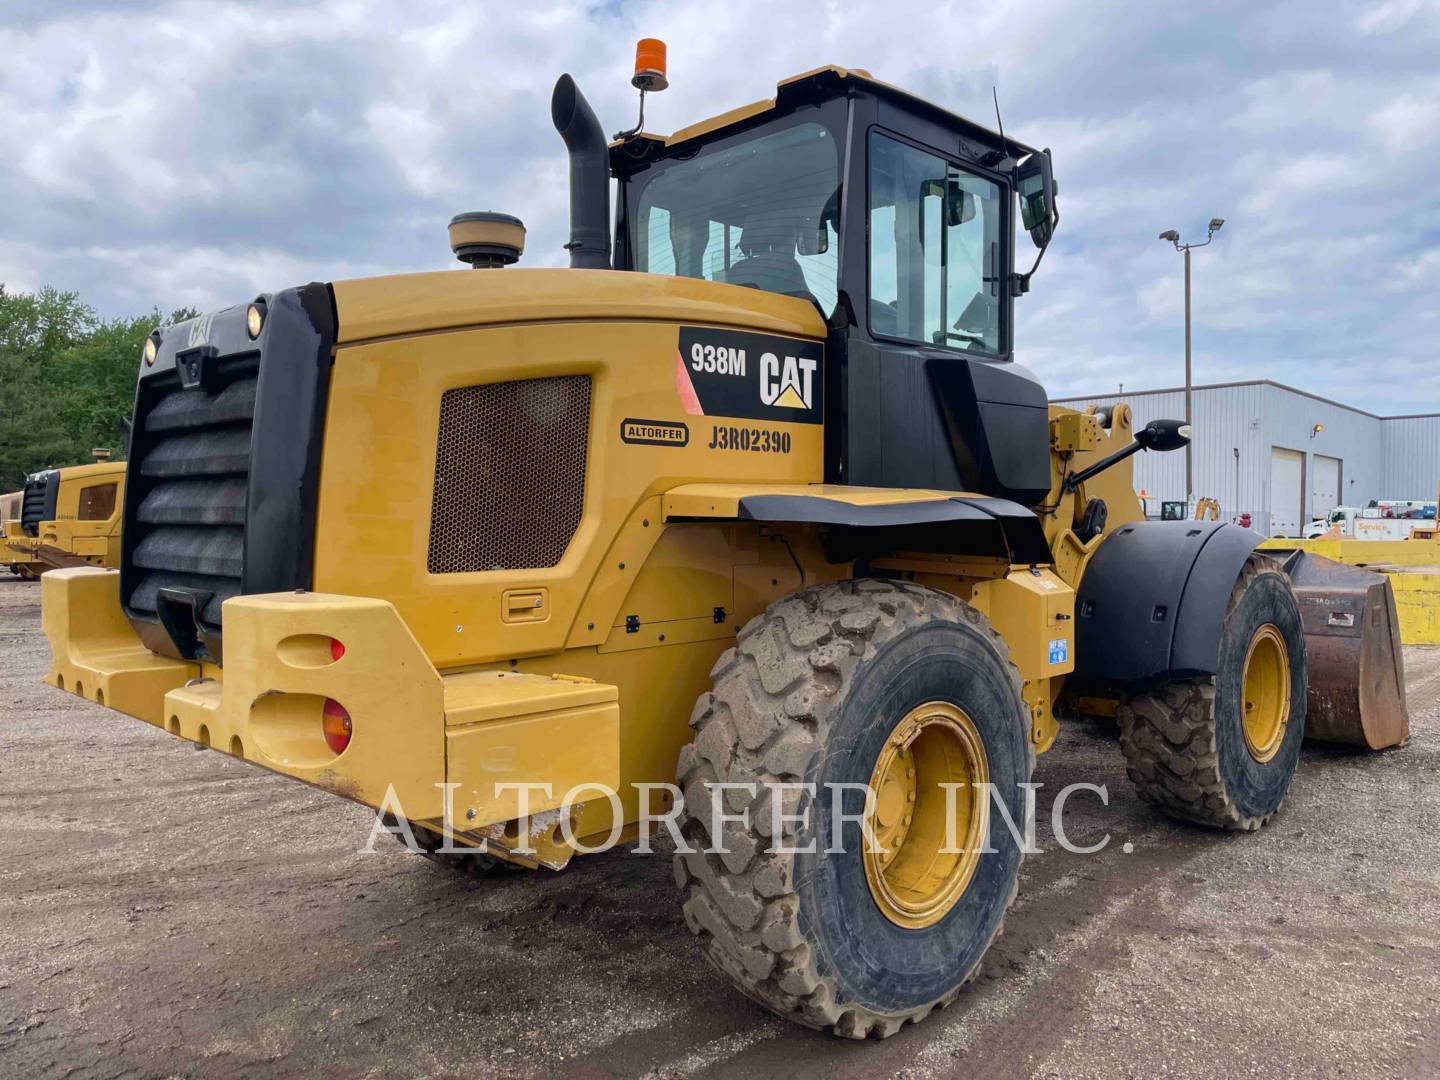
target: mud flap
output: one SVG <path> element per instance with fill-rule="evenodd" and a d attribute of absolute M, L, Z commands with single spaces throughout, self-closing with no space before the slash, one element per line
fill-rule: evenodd
<path fill-rule="evenodd" d="M 1403 744 L 1409 737 L 1409 718 L 1404 693 L 1403 657 L 1393 590 L 1386 576 L 1302 551 L 1295 551 L 1283 560 L 1299 605 L 1308 656 L 1307 739 L 1353 745 L 1379 750 Z"/>

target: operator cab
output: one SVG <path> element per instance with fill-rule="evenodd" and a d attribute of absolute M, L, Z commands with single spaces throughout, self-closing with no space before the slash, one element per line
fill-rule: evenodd
<path fill-rule="evenodd" d="M 669 136 L 633 133 L 609 145 L 609 167 L 618 184 L 614 268 L 690 277 L 795 296 L 813 303 L 827 320 L 827 479 L 833 482 L 977 491 L 1035 505 L 1049 491 L 1048 400 L 1031 373 L 1014 364 L 1014 298 L 1027 290 L 1031 272 L 1015 273 L 1015 234 L 1024 227 L 1043 253 L 1057 220 L 1048 156 L 858 71 L 830 67 L 783 81 L 774 98 L 732 111 Z"/>

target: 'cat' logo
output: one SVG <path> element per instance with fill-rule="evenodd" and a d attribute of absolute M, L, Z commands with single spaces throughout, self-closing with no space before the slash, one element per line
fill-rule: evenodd
<path fill-rule="evenodd" d="M 769 406 L 808 410 L 812 408 L 814 375 L 817 365 L 817 359 L 806 357 L 785 356 L 782 360 L 775 352 L 765 352 L 760 359 L 760 396 L 765 405 Z"/>
<path fill-rule="evenodd" d="M 823 424 L 824 411 L 824 342 L 724 328 L 682 326 L 678 328 L 677 349 L 674 357 L 676 390 L 681 407 L 688 415 L 757 420 L 783 424 Z"/>
<path fill-rule="evenodd" d="M 187 343 L 187 347 L 193 348 L 208 343 L 209 336 L 212 328 L 214 313 L 208 313 L 193 320 L 191 324 Z"/>

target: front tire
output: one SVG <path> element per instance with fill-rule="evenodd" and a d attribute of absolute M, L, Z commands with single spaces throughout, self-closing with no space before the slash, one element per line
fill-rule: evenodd
<path fill-rule="evenodd" d="M 1132 695 L 1117 711 L 1128 774 L 1142 798 L 1172 817 L 1227 830 L 1257 830 L 1280 808 L 1297 768 L 1304 733 L 1307 677 L 1304 637 L 1298 607 L 1288 577 L 1272 560 L 1257 554 L 1249 557 L 1232 591 L 1221 636 L 1216 676 L 1171 683 L 1149 693 Z"/>
<path fill-rule="evenodd" d="M 988 788 L 971 793 L 971 783 L 991 782 L 1017 827 L 1025 827 L 1025 789 L 1034 765 L 1028 712 L 1005 643 L 980 613 L 954 596 L 907 583 L 863 580 L 811 587 L 781 601 L 748 624 L 713 669 L 714 690 L 700 697 L 690 720 L 697 736 L 679 755 L 682 834 L 691 851 L 674 858 L 687 924 L 703 941 L 707 958 L 746 994 L 786 1018 L 852 1038 L 883 1037 L 949 1003 L 976 972 L 1014 897 L 1022 851 L 1004 824 L 989 829 L 990 849 L 959 839 L 960 856 L 939 856 L 932 882 L 918 869 L 937 828 L 952 817 L 949 804 L 934 803 L 942 773 L 961 785 L 954 804 L 957 838 L 972 837 L 992 809 Z M 878 797 L 868 820 L 893 856 L 878 861 L 861 841 L 861 825 L 833 817 L 833 784 L 875 785 Z M 864 792 L 851 788 L 841 797 L 845 812 L 864 812 Z M 711 792 L 716 783 L 733 784 L 715 799 L 741 822 L 717 819 Z M 783 823 L 776 843 L 775 800 L 786 814 L 804 819 Z"/>

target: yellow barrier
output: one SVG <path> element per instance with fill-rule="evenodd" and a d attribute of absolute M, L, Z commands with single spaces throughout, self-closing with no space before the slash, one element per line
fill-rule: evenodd
<path fill-rule="evenodd" d="M 1386 574 L 1391 582 L 1396 604 L 1402 642 L 1407 645 L 1440 644 L 1440 536 L 1421 539 L 1391 540 L 1323 539 L 1310 540 L 1273 539 L 1261 544 L 1262 549 L 1302 550 L 1349 565 L 1365 567 Z"/>
<path fill-rule="evenodd" d="M 1402 642 L 1406 644 L 1440 644 L 1440 572 L 1399 571 L 1389 574 L 1394 592 L 1399 619 Z"/>

